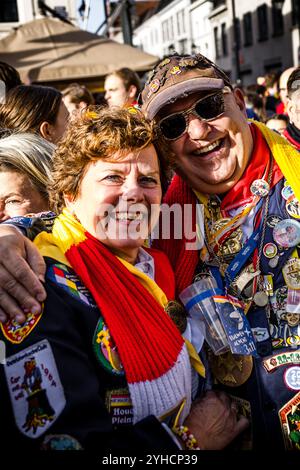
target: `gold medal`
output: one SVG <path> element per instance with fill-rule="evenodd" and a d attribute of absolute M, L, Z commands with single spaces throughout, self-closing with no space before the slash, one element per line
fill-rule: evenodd
<path fill-rule="evenodd" d="M 187 326 L 187 314 L 183 306 L 178 302 L 174 300 L 170 301 L 169 301 L 165 308 L 166 313 L 167 313 L 174 323 L 180 332 L 182 334 L 185 330 Z"/>
<path fill-rule="evenodd" d="M 226 259 L 233 258 L 235 254 L 237 254 L 242 248 L 242 239 L 243 233 L 241 227 L 237 227 L 219 246 L 217 255 Z M 217 232 L 229 223 L 231 219 L 229 218 L 223 218 L 215 222 L 213 226 L 213 233 Z"/>
<path fill-rule="evenodd" d="M 253 367 L 253 360 L 252 356 L 233 355 L 230 351 L 226 353 L 221 355 L 216 356 L 211 353 L 209 355 L 209 362 L 214 376 L 218 381 L 224 385 L 231 387 L 236 387 L 240 386 L 246 382 L 249 378 L 251 374 Z"/>

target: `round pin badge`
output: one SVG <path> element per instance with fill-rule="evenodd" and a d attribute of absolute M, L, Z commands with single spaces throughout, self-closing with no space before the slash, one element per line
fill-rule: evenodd
<path fill-rule="evenodd" d="M 270 259 L 275 257 L 277 253 L 277 246 L 273 243 L 267 243 L 263 248 L 263 253 L 265 257 Z"/>
<path fill-rule="evenodd" d="M 253 181 L 250 187 L 250 191 L 251 191 L 253 195 L 261 197 L 266 197 L 268 194 L 270 190 L 270 186 L 269 186 L 268 182 L 262 179 L 258 179 Z"/>
<path fill-rule="evenodd" d="M 300 205 L 299 201 L 295 198 L 291 200 L 286 202 L 286 210 L 291 217 L 298 219 L 300 219 Z"/>
<path fill-rule="evenodd" d="M 273 238 L 275 242 L 285 248 L 289 248 L 298 245 L 300 242 L 300 222 L 290 219 L 284 219 L 275 226 L 273 230 Z"/>
<path fill-rule="evenodd" d="M 287 200 L 292 196 L 294 195 L 293 188 L 292 190 L 291 186 L 287 185 L 286 187 L 285 185 L 281 191 L 281 194 L 283 198 L 283 199 Z"/>
<path fill-rule="evenodd" d="M 292 390 L 296 391 L 300 391 L 300 367 L 298 366 L 292 366 L 287 369 L 284 374 L 284 381 L 287 387 Z"/>
<path fill-rule="evenodd" d="M 267 219 L 266 223 L 268 227 L 273 228 L 283 219 L 280 216 L 276 215 L 269 215 L 267 218 Z"/>

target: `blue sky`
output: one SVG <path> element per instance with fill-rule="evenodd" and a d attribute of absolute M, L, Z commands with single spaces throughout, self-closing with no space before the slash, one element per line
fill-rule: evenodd
<path fill-rule="evenodd" d="M 95 33 L 97 29 L 104 20 L 104 0 L 91 0 L 90 3 L 90 10 L 88 22 L 86 29 L 91 32 Z M 82 2 L 82 0 L 77 0 L 77 8 L 79 8 Z M 84 27 L 84 22 L 80 21 L 79 20 L 80 27 Z M 85 0 L 86 5 L 88 4 L 88 0 Z M 85 14 L 86 16 L 87 12 L 86 10 Z"/>

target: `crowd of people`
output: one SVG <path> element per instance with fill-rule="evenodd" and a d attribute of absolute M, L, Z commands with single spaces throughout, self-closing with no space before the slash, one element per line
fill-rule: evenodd
<path fill-rule="evenodd" d="M 0 197 L 1 207 L 0 246 L 0 340 L 5 344 L 6 358 L 0 362 L 1 424 L 7 431 L 2 438 L 8 447 L 12 442 L 20 450 L 137 449 L 169 452 L 179 450 L 285 450 L 300 450 L 300 196 L 299 173 L 300 120 L 298 114 L 300 67 L 281 74 L 279 84 L 282 101 L 278 100 L 274 77 L 269 76 L 247 91 L 235 86 L 221 68 L 202 55 L 172 55 L 157 63 L 142 88 L 137 73 L 125 68 L 108 75 L 104 84 L 107 106 L 98 107 L 86 86 L 73 83 L 61 92 L 51 87 L 21 84 L 19 73 L 5 63 L 0 64 L 0 78 L 8 85 L 5 100 L 0 106 Z M 167 218 L 166 208 L 174 209 L 173 217 Z M 178 235 L 178 225 L 185 229 Z"/>

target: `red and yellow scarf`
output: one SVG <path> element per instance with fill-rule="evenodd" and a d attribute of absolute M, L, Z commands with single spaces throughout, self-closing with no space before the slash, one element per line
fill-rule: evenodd
<path fill-rule="evenodd" d="M 38 235 L 34 241 L 43 256 L 49 256 L 70 265 L 94 297 L 117 347 L 127 380 L 133 406 L 134 423 L 151 414 L 159 417 L 185 400 L 185 409 L 180 419 L 184 419 L 189 410 L 191 401 L 191 370 L 188 353 L 183 339 L 175 325 L 165 312 L 163 306 L 168 300 L 163 290 L 174 299 L 174 276 L 169 261 L 164 254 L 152 249 L 146 249 L 153 256 L 156 267 L 156 283 L 132 266 L 116 257 L 107 247 L 86 231 L 80 223 L 65 209 L 55 221 L 51 234 L 44 232 Z"/>

